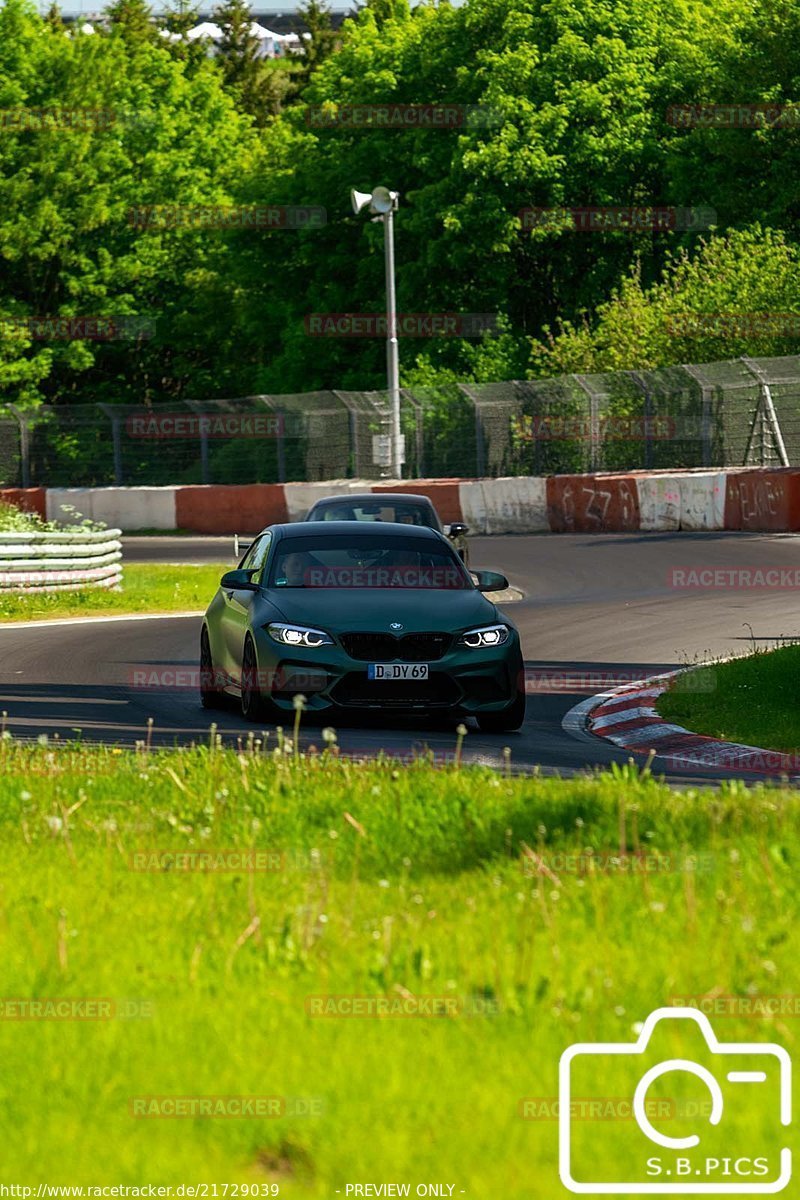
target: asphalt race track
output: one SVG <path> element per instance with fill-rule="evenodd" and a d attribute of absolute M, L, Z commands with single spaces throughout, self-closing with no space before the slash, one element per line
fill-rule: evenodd
<path fill-rule="evenodd" d="M 529 714 L 519 734 L 485 735 L 472 728 L 465 742 L 464 758 L 502 765 L 504 746 L 511 746 L 513 766 L 567 774 L 630 757 L 597 738 L 572 736 L 561 727 L 564 715 L 584 698 L 608 687 L 702 658 L 741 652 L 753 636 L 759 646 L 800 635 L 800 613 L 793 589 L 678 589 L 669 582 L 672 569 L 744 569 L 795 568 L 800 554 L 800 539 L 794 535 L 706 534 L 561 535 L 472 538 L 472 566 L 503 570 L 526 597 L 506 610 L 521 630 L 526 666 Z M 205 740 L 213 720 L 228 741 L 251 731 L 232 702 L 230 710 L 210 715 L 200 708 L 194 688 L 186 684 L 159 689 L 138 686 L 134 673 L 142 667 L 187 674 L 197 666 L 199 617 L 167 617 L 0 626 L 0 707 L 8 712 L 7 727 L 15 736 L 60 735 L 129 745 L 145 737 L 148 718 L 153 717 L 153 743 L 169 744 Z M 426 746 L 441 756 L 452 754 L 455 739 L 451 727 L 432 728 L 428 721 L 383 724 L 377 720 L 336 724 L 343 752 L 407 754 Z M 125 540 L 126 561 L 233 562 L 233 539 L 183 537 Z M 726 777 L 723 771 L 668 772 L 657 758 L 654 769 L 684 782 Z M 319 724 L 306 730 L 303 740 L 321 744 Z"/>

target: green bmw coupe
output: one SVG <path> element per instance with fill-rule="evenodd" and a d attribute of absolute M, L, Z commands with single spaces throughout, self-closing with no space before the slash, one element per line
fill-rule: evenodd
<path fill-rule="evenodd" d="M 489 571 L 469 572 L 447 539 L 434 529 L 385 522 L 370 529 L 354 521 L 273 525 L 262 532 L 250 546 L 238 569 L 225 574 L 203 620 L 200 654 L 201 700 L 206 708 L 219 704 L 225 692 L 238 694 L 245 718 L 281 720 L 293 711 L 295 697 L 302 693 L 307 709 L 322 712 L 360 709 L 476 718 L 482 731 L 518 730 L 525 717 L 524 673 L 518 631 L 482 593 L 507 587 L 505 576 Z"/>

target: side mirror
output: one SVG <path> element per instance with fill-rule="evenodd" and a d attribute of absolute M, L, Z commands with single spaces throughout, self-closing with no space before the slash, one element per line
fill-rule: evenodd
<path fill-rule="evenodd" d="M 255 571 L 248 569 L 237 569 L 226 572 L 222 577 L 220 581 L 220 587 L 226 590 L 244 590 L 257 591 L 257 585 L 251 581 Z"/>
<path fill-rule="evenodd" d="M 460 522 L 450 523 L 448 530 L 448 537 L 453 538 L 460 536 L 465 536 L 469 531 L 469 527 L 465 524 Z"/>
<path fill-rule="evenodd" d="M 473 578 L 479 591 L 486 592 L 502 591 L 509 587 L 509 583 L 506 577 L 500 572 L 483 570 L 470 572 Z"/>

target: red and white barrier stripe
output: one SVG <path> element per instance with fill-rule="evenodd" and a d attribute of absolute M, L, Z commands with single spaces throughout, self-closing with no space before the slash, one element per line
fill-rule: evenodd
<path fill-rule="evenodd" d="M 723 770 L 727 773 L 800 779 L 800 755 L 768 750 L 693 733 L 660 717 L 655 706 L 658 699 L 684 671 L 675 671 L 648 679 L 645 683 L 628 686 L 599 694 L 580 707 L 585 713 L 586 728 L 594 734 L 636 754 L 649 755 L 652 751 L 670 771 L 690 771 Z"/>
<path fill-rule="evenodd" d="M 800 531 L 800 467 L 607 473 L 488 479 L 434 479 L 391 481 L 337 480 L 309 483 L 65 489 L 0 490 L 0 497 L 30 508 L 51 519 L 70 520 L 62 505 L 72 506 L 84 516 L 126 530 L 186 530 L 203 534 L 253 533 L 268 524 L 301 519 L 312 504 L 322 497 L 349 491 L 401 491 L 429 495 L 445 522 L 464 521 L 474 533 L 492 534 L 549 532 L 606 533 L 649 531 L 705 530 Z"/>

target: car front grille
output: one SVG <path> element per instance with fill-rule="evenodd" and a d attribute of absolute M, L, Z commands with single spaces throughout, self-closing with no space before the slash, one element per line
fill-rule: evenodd
<path fill-rule="evenodd" d="M 427 662 L 438 661 L 446 654 L 452 642 L 452 635 L 441 632 L 407 634 L 398 638 L 390 634 L 358 632 L 343 634 L 340 640 L 348 655 L 358 661 L 377 662 L 390 662 L 398 660 L 405 662 Z"/>
<path fill-rule="evenodd" d="M 344 676 L 331 691 L 331 700 L 342 706 L 363 707 L 424 708 L 451 707 L 458 703 L 461 691 L 447 675 L 431 675 L 428 680 L 393 680 L 371 681 L 362 673 L 353 672 Z"/>

